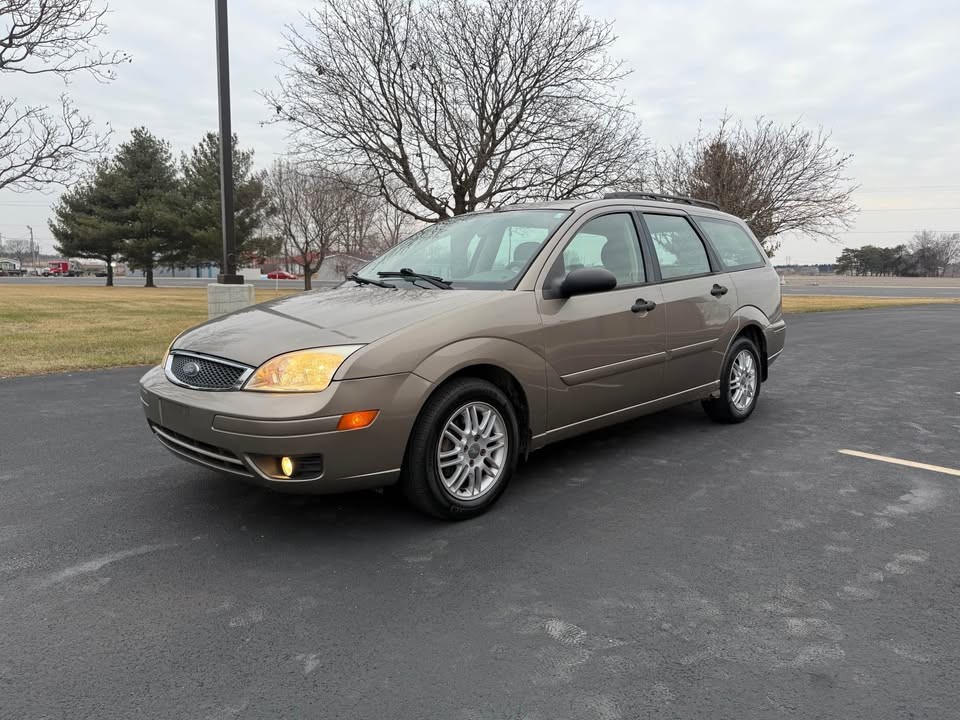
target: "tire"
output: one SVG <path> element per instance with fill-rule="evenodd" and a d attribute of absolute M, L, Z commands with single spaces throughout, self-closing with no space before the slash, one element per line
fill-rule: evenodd
<path fill-rule="evenodd" d="M 703 409 L 713 421 L 725 423 L 739 423 L 745 421 L 753 412 L 759 398 L 761 385 L 759 352 L 754 342 L 750 338 L 743 336 L 734 341 L 725 357 L 720 378 L 720 397 L 702 401 Z M 749 399 L 738 393 L 736 384 L 732 386 L 734 378 L 734 365 L 739 361 L 737 373 L 743 382 L 752 383 L 754 390 Z M 745 353 L 749 355 L 749 362 L 745 361 Z M 752 363 L 752 371 L 746 366 Z"/>
<path fill-rule="evenodd" d="M 460 378 L 441 386 L 429 399 L 421 411 L 409 440 L 400 483 L 401 492 L 413 507 L 435 517 L 451 520 L 464 520 L 480 515 L 491 507 L 504 492 L 515 470 L 519 454 L 519 433 L 516 410 L 505 393 L 490 382 L 477 378 Z M 479 432 L 477 437 L 470 431 L 472 426 Z M 502 437 L 503 447 L 497 447 Z"/>

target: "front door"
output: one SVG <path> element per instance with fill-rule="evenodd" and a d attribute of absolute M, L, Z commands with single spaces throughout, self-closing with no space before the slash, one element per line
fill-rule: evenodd
<path fill-rule="evenodd" d="M 644 213 L 643 217 L 658 265 L 665 311 L 667 361 L 664 381 L 665 395 L 700 387 L 718 380 L 727 343 L 731 317 L 738 307 L 736 289 L 728 273 L 720 272 L 717 262 L 711 259 L 704 243 L 684 215 Z"/>
<path fill-rule="evenodd" d="M 607 212 L 586 218 L 557 256 L 547 275 L 546 286 L 579 267 L 600 267 L 611 271 L 617 277 L 617 286 L 613 290 L 563 299 L 547 299 L 539 292 L 546 361 L 555 374 L 549 390 L 548 429 L 552 430 L 646 402 L 660 395 L 665 355 L 665 315 L 659 287 L 648 284 L 649 265 L 645 265 L 634 217 L 630 212 Z"/>

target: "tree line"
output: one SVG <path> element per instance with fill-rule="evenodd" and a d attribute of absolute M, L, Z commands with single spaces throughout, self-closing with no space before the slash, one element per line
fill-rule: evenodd
<path fill-rule="evenodd" d="M 49 225 L 58 252 L 69 257 L 94 258 L 107 263 L 107 285 L 113 285 L 113 264 L 119 260 L 144 273 L 146 287 L 154 286 L 153 274 L 156 267 L 195 267 L 220 264 L 222 257 L 222 232 L 219 135 L 213 131 L 175 161 L 169 143 L 141 127 L 133 130 L 129 139 L 59 198 Z M 398 242 L 405 224 L 390 207 L 363 192 L 364 183 L 347 174 L 306 167 L 287 159 L 276 161 L 269 171 L 254 169 L 254 151 L 240 147 L 236 136 L 232 137 L 235 199 L 235 243 L 240 265 L 258 263 L 281 254 L 294 255 L 304 271 L 305 289 L 311 289 L 311 277 L 331 251 L 343 252 L 361 257 Z"/>
<path fill-rule="evenodd" d="M 848 176 L 851 157 L 834 146 L 829 131 L 757 118 L 749 122 L 728 116 L 676 147 L 658 149 L 645 134 L 620 82 L 631 72 L 612 52 L 616 37 L 612 24 L 585 14 L 578 0 L 317 0 L 315 8 L 287 30 L 278 86 L 262 92 L 271 120 L 289 130 L 292 154 L 265 174 L 249 165 L 235 177 L 238 195 L 251 195 L 237 220 L 239 245 L 282 242 L 300 255 L 308 278 L 334 246 L 351 247 L 387 242 L 411 223 L 433 222 L 471 211 L 525 201 L 590 198 L 617 189 L 697 196 L 745 219 L 771 255 L 787 230 L 832 239 L 851 225 L 857 211 L 852 199 L 856 186 Z M 156 264 L 216 260 L 218 221 L 214 149 L 207 138 L 177 163 L 166 143 L 140 128 L 109 160 L 92 163 L 108 142 L 65 98 L 61 113 L 0 102 L 0 187 L 23 190 L 58 182 L 70 188 L 56 210 L 55 235 L 62 246 L 100 257 L 122 257 L 148 274 Z M 13 0 L 0 9 L 0 72 L 53 72 L 64 79 L 83 72 L 108 82 L 128 55 L 98 48 L 104 39 L 107 5 L 101 0 Z M 372 244 L 364 227 L 378 225 Z"/>
<path fill-rule="evenodd" d="M 844 248 L 836 261 L 834 268 L 835 273 L 843 275 L 908 276 L 939 277 L 943 275 L 952 264 L 960 262 L 960 233 L 938 233 L 928 230 L 920 230 L 909 243 L 886 248 L 868 245 L 858 248 Z"/>

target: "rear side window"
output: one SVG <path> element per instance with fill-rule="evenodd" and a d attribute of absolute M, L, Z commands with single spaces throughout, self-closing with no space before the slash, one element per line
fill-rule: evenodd
<path fill-rule="evenodd" d="M 696 217 L 699 226 L 707 236 L 726 270 L 733 271 L 765 266 L 765 260 L 751 237 L 736 223 L 718 219 L 705 217 Z"/>
<path fill-rule="evenodd" d="M 710 273 L 711 269 L 705 247 L 687 219 L 680 216 L 645 214 L 644 218 L 651 236 L 663 279 L 667 280 Z"/>

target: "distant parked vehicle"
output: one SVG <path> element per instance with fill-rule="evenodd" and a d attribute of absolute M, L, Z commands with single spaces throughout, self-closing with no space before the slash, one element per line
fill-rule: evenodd
<path fill-rule="evenodd" d="M 277 270 L 267 274 L 267 279 L 278 279 L 293 280 L 297 279 L 297 276 L 291 273 L 287 272 L 283 270 Z"/>
<path fill-rule="evenodd" d="M 78 277 L 83 275 L 83 270 L 79 263 L 75 261 L 50 261 L 48 264 L 48 273 L 45 275 L 56 277 Z"/>
<path fill-rule="evenodd" d="M 26 270 L 21 267 L 17 261 L 5 259 L 0 259 L 0 276 L 22 276 L 26 274 Z"/>

